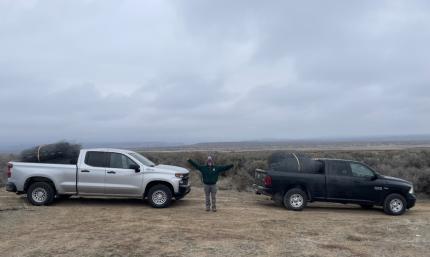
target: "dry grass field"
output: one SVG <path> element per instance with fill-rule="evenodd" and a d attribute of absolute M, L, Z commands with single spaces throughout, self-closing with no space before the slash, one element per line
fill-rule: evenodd
<path fill-rule="evenodd" d="M 314 257 L 353 256 L 427 256 L 430 245 L 430 200 L 420 200 L 416 207 L 399 217 L 387 216 L 380 209 L 370 210 L 363 210 L 353 205 L 344 205 L 313 203 L 302 212 L 292 212 L 276 206 L 265 196 L 258 196 L 251 193 L 226 190 L 219 190 L 219 211 L 215 213 L 207 213 L 203 207 L 203 191 L 195 186 L 189 195 L 166 209 L 154 209 L 140 200 L 73 198 L 57 202 L 47 207 L 36 207 L 28 204 L 25 197 L 5 192 L 4 188 L 0 188 L 0 255 L 5 257 L 24 256 L 46 257 L 53 256 L 238 256 L 310 256 Z"/>

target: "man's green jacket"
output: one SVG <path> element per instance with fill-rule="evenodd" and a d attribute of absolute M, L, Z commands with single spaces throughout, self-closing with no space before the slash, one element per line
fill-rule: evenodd
<path fill-rule="evenodd" d="M 213 185 L 217 183 L 219 174 L 232 168 L 233 168 L 233 165 L 219 166 L 214 165 L 212 166 L 204 165 L 200 165 L 193 161 L 194 160 L 189 159 L 188 162 L 194 167 L 201 172 L 203 181 L 204 184 L 209 185 Z"/>

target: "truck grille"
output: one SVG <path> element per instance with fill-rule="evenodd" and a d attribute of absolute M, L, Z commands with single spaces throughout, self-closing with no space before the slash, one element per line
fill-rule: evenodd
<path fill-rule="evenodd" d="M 188 185 L 189 177 L 189 175 L 187 174 L 185 174 L 180 182 L 181 185 Z"/>

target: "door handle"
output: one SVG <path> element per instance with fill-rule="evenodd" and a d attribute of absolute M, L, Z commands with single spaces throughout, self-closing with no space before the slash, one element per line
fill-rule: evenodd
<path fill-rule="evenodd" d="M 114 171 L 109 171 L 106 173 L 111 174 L 116 174 L 116 172 Z"/>
<path fill-rule="evenodd" d="M 84 172 L 89 173 L 91 171 L 87 170 L 81 170 L 81 172 Z"/>

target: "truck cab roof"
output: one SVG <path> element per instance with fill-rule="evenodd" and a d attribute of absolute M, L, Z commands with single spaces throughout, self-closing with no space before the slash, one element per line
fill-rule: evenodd
<path fill-rule="evenodd" d="M 321 161 L 336 161 L 351 162 L 359 163 L 359 161 L 353 160 L 344 159 L 330 158 L 315 158 L 312 160 Z"/>
<path fill-rule="evenodd" d="M 133 152 L 135 151 L 122 149 L 110 148 L 89 148 L 87 149 L 83 149 L 81 150 L 88 151 L 92 151 L 107 152 L 124 153 L 128 153 Z"/>

